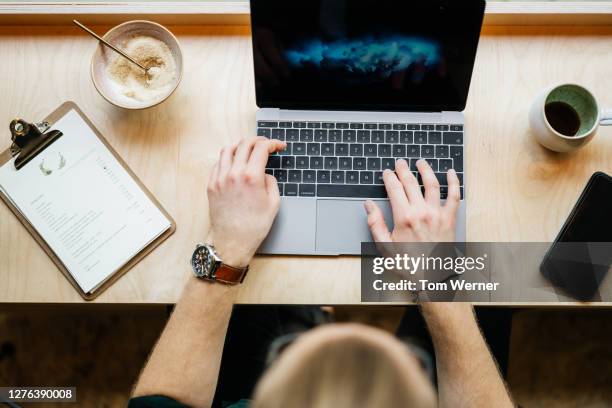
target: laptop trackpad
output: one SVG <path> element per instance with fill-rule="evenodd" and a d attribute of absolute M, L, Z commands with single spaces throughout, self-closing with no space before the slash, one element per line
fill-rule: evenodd
<path fill-rule="evenodd" d="M 361 242 L 368 242 L 372 241 L 367 222 L 367 215 L 364 206 L 364 201 L 358 200 L 317 200 L 317 213 L 316 246 L 317 253 L 335 255 L 356 255 L 361 253 Z M 388 200 L 375 201 L 382 210 L 388 226 L 393 224 Z"/>
<path fill-rule="evenodd" d="M 316 199 L 302 199 L 298 197 L 281 197 L 281 207 L 269 234 L 267 238 L 262 244 L 258 251 L 259 254 L 312 255 L 316 254 L 315 247 L 315 235 L 316 203 Z"/>

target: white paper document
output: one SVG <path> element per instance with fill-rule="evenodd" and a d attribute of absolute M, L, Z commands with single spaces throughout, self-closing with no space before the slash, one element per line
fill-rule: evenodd
<path fill-rule="evenodd" d="M 85 293 L 92 292 L 149 244 L 171 227 L 171 222 L 156 206 L 74 109 L 53 125 L 52 129 L 57 129 L 64 133 L 61 137 L 19 170 L 15 169 L 13 159 L 0 168 L 0 188 L 36 230 L 65 266 Z"/>

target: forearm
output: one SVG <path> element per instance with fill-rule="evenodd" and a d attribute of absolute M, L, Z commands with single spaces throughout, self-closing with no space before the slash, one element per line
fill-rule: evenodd
<path fill-rule="evenodd" d="M 169 321 L 151 355 L 135 387 L 134 396 L 153 395 L 165 395 L 192 406 L 210 406 L 214 397 L 225 337 L 232 309 L 236 296 L 237 288 L 220 284 L 213 284 L 198 280 L 193 276 L 188 283 Z"/>
<path fill-rule="evenodd" d="M 233 305 L 237 295 L 238 287 L 200 281 L 192 277 L 148 361 L 134 390 L 134 396 L 159 394 L 174 398 L 186 404 L 194 406 L 210 406 L 214 397 L 225 339 Z M 236 267 L 246 267 L 259 246 L 268 233 L 280 206 L 280 195 L 275 177 L 264 172 L 270 154 L 287 148 L 285 142 L 258 137 L 243 139 L 240 143 L 222 149 L 218 161 L 211 171 L 207 188 L 210 226 L 209 237 L 214 244 L 217 253 L 225 265 Z"/>
<path fill-rule="evenodd" d="M 509 407 L 514 406 L 497 367 L 477 324 L 472 307 L 468 304 L 431 304 L 422 304 L 421 310 L 429 328 L 435 349 L 438 377 L 439 407 Z"/>

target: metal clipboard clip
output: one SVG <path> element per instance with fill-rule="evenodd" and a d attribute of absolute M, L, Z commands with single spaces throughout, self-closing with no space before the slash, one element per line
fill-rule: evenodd
<path fill-rule="evenodd" d="M 21 119 L 14 119 L 10 124 L 11 138 L 13 143 L 10 148 L 11 155 L 15 158 L 14 164 L 16 169 L 19 170 L 60 137 L 64 134 L 58 130 L 48 131 L 50 126 L 48 122 L 33 123 L 29 123 Z"/>

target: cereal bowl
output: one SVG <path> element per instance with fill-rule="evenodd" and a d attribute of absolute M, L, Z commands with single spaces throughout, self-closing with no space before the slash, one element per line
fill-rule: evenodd
<path fill-rule="evenodd" d="M 167 99 L 176 89 L 181 80 L 183 68 L 182 53 L 176 37 L 166 28 L 156 23 L 142 20 L 135 20 L 118 25 L 107 32 L 102 38 L 128 54 L 138 62 L 149 69 L 146 75 L 143 70 L 100 42 L 92 57 L 91 66 L 91 76 L 95 87 L 102 96 L 109 102 L 119 107 L 127 109 L 145 109 L 156 105 Z"/>

